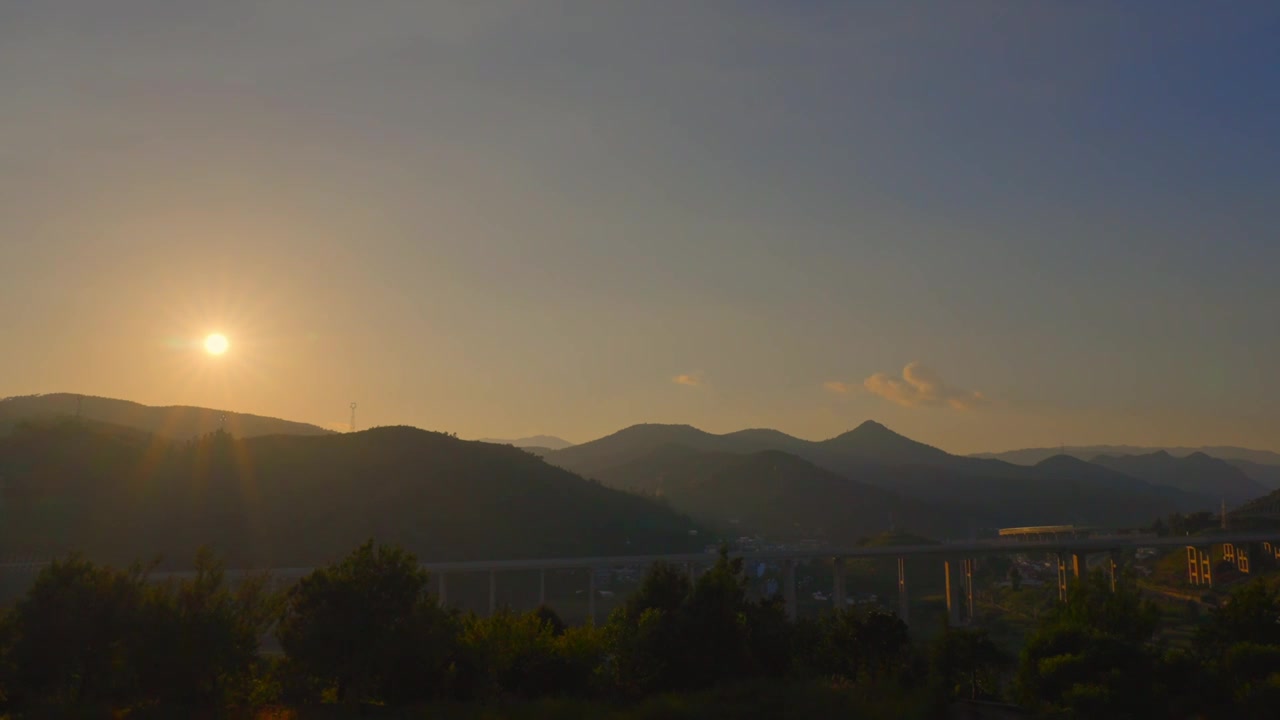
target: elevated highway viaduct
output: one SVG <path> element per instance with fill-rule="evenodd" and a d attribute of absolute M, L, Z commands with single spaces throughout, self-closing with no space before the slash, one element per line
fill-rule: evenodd
<path fill-rule="evenodd" d="M 1223 558 L 1248 573 L 1250 560 L 1263 556 L 1280 559 L 1280 532 L 1229 532 L 1212 535 L 1173 537 L 1108 532 L 1069 526 L 1006 529 L 999 538 L 934 544 L 793 550 L 768 550 L 731 553 L 748 563 L 775 562 L 783 567 L 782 593 L 789 618 L 795 619 L 798 609 L 795 569 L 801 561 L 823 560 L 833 563 L 832 601 L 837 608 L 846 606 L 845 561 L 859 559 L 896 559 L 898 568 L 898 615 L 908 622 L 909 595 L 905 559 L 918 557 L 937 558 L 944 574 L 946 606 L 952 622 L 958 625 L 971 621 L 974 615 L 973 581 L 974 559 L 986 556 L 1044 553 L 1057 558 L 1059 598 L 1065 598 L 1069 584 L 1084 574 L 1089 555 L 1107 554 L 1106 568 L 1114 589 L 1117 569 L 1116 554 L 1139 548 L 1186 548 L 1188 555 L 1188 577 L 1193 586 L 1212 582 L 1210 548 L 1221 547 Z M 441 603 L 449 603 L 449 576 L 464 573 L 488 573 L 490 611 L 496 610 L 499 573 L 515 571 L 539 571 L 539 602 L 546 603 L 546 571 L 611 568 L 644 568 L 658 562 L 685 568 L 693 578 L 699 570 L 715 563 L 715 556 L 707 553 L 681 554 L 524 559 L 423 563 L 422 567 L 433 575 Z M 267 569 L 274 581 L 288 585 L 313 571 L 311 567 Z M 588 618 L 596 620 L 595 574 L 588 571 Z M 151 574 L 157 580 L 193 577 L 191 570 Z M 228 570 L 229 579 L 264 570 Z"/>

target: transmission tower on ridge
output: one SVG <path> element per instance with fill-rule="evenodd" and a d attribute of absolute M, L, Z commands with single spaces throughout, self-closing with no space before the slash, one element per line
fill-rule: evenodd
<path fill-rule="evenodd" d="M 350 432 L 355 432 L 356 424 L 355 418 L 356 414 L 357 402 L 350 402 L 350 409 L 351 412 L 350 417 L 350 423 L 349 428 Z"/>

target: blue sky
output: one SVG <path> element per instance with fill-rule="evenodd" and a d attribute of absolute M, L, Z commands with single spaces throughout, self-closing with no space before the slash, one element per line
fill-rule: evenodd
<path fill-rule="evenodd" d="M 807 437 L 832 436 L 870 417 L 954 452 L 1067 442 L 1230 443 L 1280 449 L 1280 386 L 1272 379 L 1278 353 L 1280 176 L 1280 7 L 1264 2 L 1204 3 L 464 2 L 95 3 L 53 2 L 0 5 L 0 327 L 14 340 L 0 356 L 0 395 L 66 390 L 164 403 L 208 404 L 335 425 L 358 400 L 362 424 L 407 423 L 479 437 L 553 432 L 581 442 L 635 422 L 687 422 L 716 432 L 767 425 Z M 231 353 L 206 358 L 191 341 L 216 329 L 232 338 Z"/>

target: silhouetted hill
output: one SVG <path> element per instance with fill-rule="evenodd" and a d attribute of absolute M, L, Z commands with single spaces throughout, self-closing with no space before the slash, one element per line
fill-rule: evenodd
<path fill-rule="evenodd" d="M 1101 525 L 1145 525 L 1171 512 L 1212 509 L 1218 503 L 1210 497 L 1163 487 L 1072 458 L 1058 458 L 1030 468 L 992 459 L 955 456 L 901 435 L 876 422 L 869 421 L 848 432 L 825 441 L 805 441 L 777 431 L 756 429 L 716 436 L 686 425 L 636 425 L 595 441 L 547 455 L 547 461 L 612 484 L 618 482 L 619 473 L 672 445 L 702 452 L 747 454 L 773 450 L 788 452 L 838 476 L 929 503 L 945 503 L 951 514 L 920 530 L 939 537 L 953 531 L 962 516 L 967 527 L 1073 522 Z"/>
<path fill-rule="evenodd" d="M 777 430 L 769 429 L 754 428 L 734 432 L 721 436 L 718 442 L 722 443 L 726 451 L 739 452 L 754 452 L 760 449 L 778 450 L 794 454 L 802 452 L 813 444 L 809 441 L 794 437 Z"/>
<path fill-rule="evenodd" d="M 1146 455 L 1162 451 L 1179 458 L 1198 452 L 1228 461 L 1240 460 L 1249 463 L 1275 467 L 1280 465 L 1280 453 L 1229 446 L 1213 446 L 1191 447 L 1182 446 L 1164 447 L 1117 445 L 1094 445 L 1090 446 L 1070 446 L 1046 448 L 1029 448 L 996 453 L 980 453 L 969 456 L 975 458 L 994 459 L 1020 465 L 1033 465 L 1055 455 L 1064 454 L 1087 460 L 1102 455 L 1118 456 L 1131 455 Z"/>
<path fill-rule="evenodd" d="M 605 484 L 661 497 L 677 509 L 720 528 L 731 527 L 746 533 L 761 533 L 772 539 L 823 539 L 834 544 L 851 544 L 871 533 L 889 529 L 893 525 L 916 530 L 927 528 L 960 533 L 966 521 L 953 519 L 940 507 L 842 477 L 789 453 L 773 450 L 744 454 L 699 451 L 676 445 L 666 445 L 641 458 L 606 470 L 598 477 Z"/>
<path fill-rule="evenodd" d="M 886 467 L 883 473 L 858 478 L 911 495 L 945 505 L 951 513 L 973 517 L 975 523 L 985 516 L 996 526 L 1011 526 L 1068 523 L 1115 527 L 1142 525 L 1175 511 L 1187 512 L 1212 507 L 1210 499 L 1172 488 L 1158 486 L 1073 459 L 1068 462 L 1052 459 L 1047 464 L 1029 469 L 1023 476 L 970 474 L 945 468 L 922 466 Z"/>
<path fill-rule="evenodd" d="M 1266 495 L 1253 499 L 1228 513 L 1228 521 L 1231 528 L 1237 530 L 1273 530 L 1280 529 L 1280 490 L 1275 490 Z"/>
<path fill-rule="evenodd" d="M 1268 465 L 1240 459 L 1229 459 L 1225 461 L 1245 473 L 1251 480 L 1270 490 L 1280 489 L 1280 465 Z"/>
<path fill-rule="evenodd" d="M 551 463 L 571 470 L 589 478 L 597 473 L 642 458 L 659 449 L 668 446 L 679 446 L 703 452 L 753 452 L 770 449 L 770 438 L 760 436 L 754 431 L 724 435 L 714 435 L 688 425 L 641 424 L 631 426 L 605 437 L 552 453 L 546 458 Z"/>
<path fill-rule="evenodd" d="M 828 440 L 813 444 L 815 452 L 826 455 L 845 455 L 883 464 L 913 464 L 947 466 L 964 463 L 966 459 L 951 455 L 939 449 L 911 439 L 894 432 L 880 423 L 868 420 L 850 431 Z"/>
<path fill-rule="evenodd" d="M 543 448 L 549 450 L 560 450 L 574 445 L 574 444 L 558 437 L 546 435 L 537 435 L 528 437 L 513 439 L 482 438 L 477 441 L 495 444 L 510 445 L 521 448 Z"/>
<path fill-rule="evenodd" d="M 314 425 L 255 415 L 205 408 L 182 406 L 155 407 L 124 400 L 64 393 L 13 397 L 0 400 L 0 432 L 23 420 L 44 419 L 79 416 L 84 419 L 119 425 L 178 439 L 190 438 L 216 431 L 221 428 L 235 437 L 250 437 L 279 434 L 296 435 L 327 435 L 333 432 Z"/>
<path fill-rule="evenodd" d="M 95 559 L 122 563 L 157 554 L 187 562 L 198 546 L 208 543 L 238 565 L 306 566 L 334 559 L 369 537 L 401 543 L 427 561 L 666 552 L 700 549 L 703 540 L 690 537 L 691 521 L 656 502 L 591 483 L 517 448 L 462 440 L 413 428 L 389 427 L 355 433 L 308 436 L 279 435 L 242 439 L 219 433 L 181 442 L 116 426 L 70 420 L 23 424 L 0 440 L 0 555 L 80 549 Z"/>
<path fill-rule="evenodd" d="M 1198 452 L 1178 458 L 1162 450 L 1151 454 L 1118 456 L 1100 455 L 1091 461 L 1096 465 L 1100 465 L 1154 484 L 1177 488 L 1209 497 L 1217 496 L 1233 506 L 1265 495 L 1268 491 L 1265 487 L 1254 481 L 1239 469 L 1224 461 Z"/>
<path fill-rule="evenodd" d="M 642 424 L 629 427 L 608 436 L 557 452 L 548 457 L 548 461 L 588 476 L 645 456 L 662 446 L 677 445 L 704 452 L 747 453 L 775 450 L 791 453 L 824 466 L 836 466 L 841 471 L 868 463 L 956 464 L 970 463 L 977 465 L 979 461 L 953 456 L 938 449 L 906 438 L 873 421 L 867 421 L 855 429 L 825 441 L 807 441 L 772 429 L 749 429 L 721 435 L 711 434 L 688 425 Z"/>

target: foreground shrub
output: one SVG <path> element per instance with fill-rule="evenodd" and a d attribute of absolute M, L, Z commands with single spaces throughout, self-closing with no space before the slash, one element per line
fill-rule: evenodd
<path fill-rule="evenodd" d="M 338 702 L 372 700 L 397 703 L 439 696 L 449 687 L 450 665 L 456 653 L 458 628 L 455 617 L 440 607 L 428 591 L 428 574 L 420 568 L 415 557 L 401 548 L 367 542 L 342 561 L 309 574 L 287 593 L 276 636 L 292 663 L 300 671 L 333 688 Z"/>

